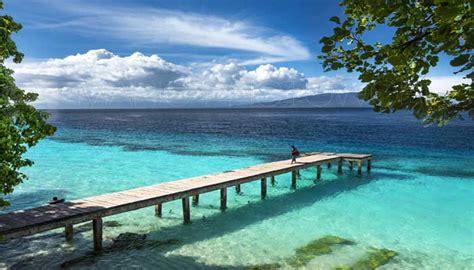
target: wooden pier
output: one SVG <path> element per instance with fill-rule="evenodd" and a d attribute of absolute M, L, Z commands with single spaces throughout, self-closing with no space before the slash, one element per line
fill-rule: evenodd
<path fill-rule="evenodd" d="M 103 225 L 102 218 L 108 216 L 143 208 L 155 206 L 155 216 L 162 217 L 162 204 L 174 200 L 182 200 L 183 220 L 185 224 L 190 222 L 191 218 L 190 211 L 190 197 L 192 197 L 192 204 L 196 206 L 199 202 L 199 195 L 208 192 L 220 190 L 220 208 L 223 210 L 227 208 L 227 188 L 234 187 L 239 194 L 241 190 L 241 184 L 257 180 L 261 181 L 261 196 L 263 200 L 267 195 L 267 178 L 273 186 L 277 175 L 291 172 L 291 188 L 296 188 L 299 170 L 312 167 L 316 168 L 315 179 L 320 180 L 321 176 L 322 165 L 327 164 L 329 169 L 332 163 L 338 163 L 337 173 L 342 173 L 343 161 L 348 162 L 351 171 L 355 162 L 357 166 L 357 174 L 362 176 L 362 162 L 366 161 L 367 171 L 370 171 L 372 154 L 308 153 L 297 159 L 297 163 L 293 164 L 288 160 L 273 162 L 225 172 L 168 182 L 155 185 L 106 194 L 50 205 L 7 213 L 0 215 L 0 239 L 10 239 L 34 234 L 60 228 L 65 228 L 65 237 L 67 241 L 73 240 L 73 225 L 85 222 L 92 221 L 94 249 L 98 250 L 102 249 L 102 237 Z"/>

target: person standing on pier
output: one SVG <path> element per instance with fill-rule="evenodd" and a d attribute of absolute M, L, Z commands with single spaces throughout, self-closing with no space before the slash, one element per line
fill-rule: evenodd
<path fill-rule="evenodd" d="M 291 164 L 296 163 L 296 158 L 300 156 L 300 153 L 298 149 L 293 145 L 290 147 L 292 148 L 291 155 L 292 155 L 292 159 Z"/>

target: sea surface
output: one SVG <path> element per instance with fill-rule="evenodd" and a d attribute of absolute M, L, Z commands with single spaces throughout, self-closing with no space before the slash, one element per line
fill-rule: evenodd
<path fill-rule="evenodd" d="M 293 268 L 291 261 L 298 249 L 313 241 L 329 235 L 353 241 L 352 245 L 332 245 L 330 253 L 313 256 L 300 265 L 300 269 L 332 269 L 344 265 L 349 266 L 368 259 L 375 251 L 386 249 L 396 252 L 396 256 L 387 260 L 377 269 L 474 269 L 474 124 L 473 120 L 455 121 L 444 127 L 425 126 L 406 112 L 391 114 L 377 114 L 368 109 L 239 109 L 171 110 L 73 110 L 51 111 L 50 122 L 59 128 L 54 136 L 42 141 L 27 154 L 36 164 L 24 170 L 30 178 L 7 197 L 13 205 L 3 212 L 44 205 L 53 195 L 70 200 L 249 166 L 265 162 L 288 159 L 291 145 L 295 145 L 303 152 L 319 151 L 369 153 L 374 155 L 372 173 L 358 177 L 345 166 L 343 175 L 338 175 L 334 165 L 331 169 L 323 168 L 322 181 L 314 183 L 315 169 L 302 170 L 297 190 L 290 190 L 290 174 L 278 176 L 276 185 L 268 188 L 268 198 L 261 201 L 259 181 L 243 185 L 241 196 L 229 188 L 228 209 L 224 212 L 219 211 L 219 191 L 201 195 L 199 206 L 191 208 L 191 225 L 183 225 L 180 201 L 163 204 L 163 218 L 156 218 L 152 207 L 105 218 L 104 252 L 93 253 L 90 225 L 75 226 L 76 230 L 73 243 L 65 243 L 62 229 L 0 244 L 0 268 L 23 269 L 239 269 L 254 266 Z"/>

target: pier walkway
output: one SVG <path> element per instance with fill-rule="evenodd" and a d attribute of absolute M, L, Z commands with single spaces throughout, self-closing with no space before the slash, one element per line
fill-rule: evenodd
<path fill-rule="evenodd" d="M 337 172 L 342 174 L 342 166 L 344 161 L 348 162 L 349 169 L 353 169 L 354 162 L 357 166 L 357 174 L 362 176 L 362 162 L 366 161 L 368 171 L 370 171 L 372 154 L 308 153 L 297 159 L 297 163 L 293 164 L 288 160 L 266 163 L 240 169 L 164 183 L 70 201 L 7 213 L 0 215 L 0 239 L 9 239 L 21 237 L 60 228 L 65 228 L 65 236 L 68 241 L 73 239 L 73 225 L 85 222 L 92 221 L 94 249 L 99 251 L 102 247 L 103 217 L 117 214 L 151 206 L 155 206 L 155 215 L 161 217 L 162 213 L 162 204 L 174 200 L 182 200 L 183 217 L 184 223 L 190 223 L 190 198 L 193 205 L 197 205 L 199 201 L 199 195 L 207 192 L 220 190 L 220 207 L 224 210 L 227 206 L 227 188 L 234 187 L 239 194 L 241 189 L 241 184 L 256 180 L 261 181 L 261 197 L 265 198 L 267 194 L 267 180 L 274 184 L 276 174 L 292 173 L 291 188 L 296 188 L 299 170 L 311 167 L 316 167 L 315 179 L 321 179 L 322 166 L 326 164 L 329 169 L 332 163 L 337 163 Z"/>

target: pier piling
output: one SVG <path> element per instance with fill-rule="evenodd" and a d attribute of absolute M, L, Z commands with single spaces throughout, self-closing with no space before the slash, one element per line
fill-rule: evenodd
<path fill-rule="evenodd" d="M 227 190 L 226 188 L 222 188 L 220 191 L 220 209 L 224 211 L 227 207 Z"/>
<path fill-rule="evenodd" d="M 362 175 L 362 162 L 363 161 L 359 160 L 357 162 L 358 169 L 357 167 L 357 175 L 360 176 Z"/>
<path fill-rule="evenodd" d="M 70 242 L 71 241 L 73 240 L 73 225 L 71 224 L 65 226 L 65 237 L 66 241 Z"/>
<path fill-rule="evenodd" d="M 343 162 L 342 158 L 338 160 L 338 168 L 337 170 L 338 174 L 342 174 L 342 168 Z"/>
<path fill-rule="evenodd" d="M 155 216 L 160 217 L 161 219 L 162 215 L 162 204 L 160 203 L 158 204 L 156 204 L 155 207 Z"/>
<path fill-rule="evenodd" d="M 183 223 L 185 224 L 189 224 L 190 222 L 190 212 L 189 197 L 185 196 L 187 197 L 182 198 L 182 202 L 183 216 Z"/>
<path fill-rule="evenodd" d="M 102 249 L 103 228 L 103 223 L 102 218 L 98 217 L 100 218 L 93 219 L 92 223 L 93 227 L 93 234 L 94 246 L 94 250 L 99 251 Z"/>
<path fill-rule="evenodd" d="M 292 173 L 291 187 L 292 189 L 296 189 L 297 174 L 295 170 L 293 170 Z"/>
<path fill-rule="evenodd" d="M 265 177 L 261 179 L 261 198 L 264 199 L 266 198 L 267 194 L 267 183 L 266 185 L 267 181 Z"/>
<path fill-rule="evenodd" d="M 193 195 L 192 204 L 193 206 L 197 206 L 199 203 L 199 194 L 195 194 Z"/>

